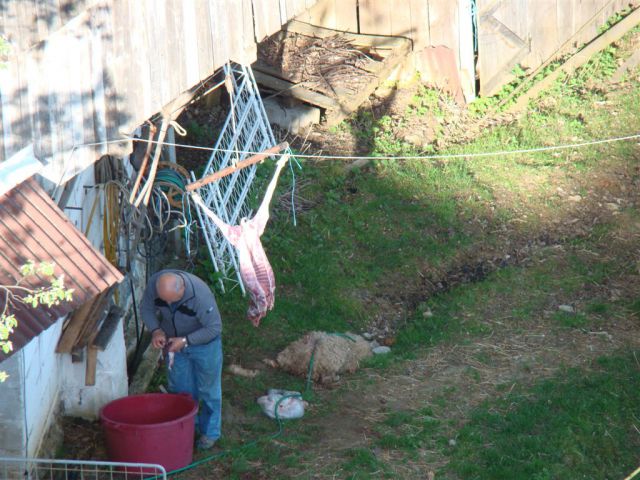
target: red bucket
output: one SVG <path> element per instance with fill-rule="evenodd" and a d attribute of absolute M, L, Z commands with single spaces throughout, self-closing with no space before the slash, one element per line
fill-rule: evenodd
<path fill-rule="evenodd" d="M 139 463 L 149 463 L 162 465 L 167 471 L 177 470 L 192 463 L 195 421 L 198 405 L 188 394 L 172 394 L 152 393 L 125 397 L 112 401 L 102 408 L 100 416 L 105 434 L 108 454 L 111 461 Z"/>

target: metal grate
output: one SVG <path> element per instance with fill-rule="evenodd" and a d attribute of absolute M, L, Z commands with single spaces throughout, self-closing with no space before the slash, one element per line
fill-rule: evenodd
<path fill-rule="evenodd" d="M 233 85 L 232 106 L 214 148 L 222 150 L 213 152 L 203 173 L 203 177 L 251 156 L 250 152 L 259 152 L 276 145 L 253 74 L 250 67 L 236 64 L 224 66 L 225 74 L 229 76 Z M 251 210 L 246 201 L 253 181 L 255 177 L 256 165 L 253 165 L 201 188 L 199 192 L 205 204 L 227 224 L 235 225 L 244 217 L 250 217 Z M 199 222 L 203 229 L 209 253 L 216 271 L 221 273 L 223 280 L 238 283 L 244 294 L 244 286 L 239 274 L 237 254 L 236 250 L 222 235 L 216 226 L 198 209 Z M 221 285 L 224 290 L 224 283 L 221 279 Z"/>
<path fill-rule="evenodd" d="M 0 457 L 0 480 L 131 480 L 152 479 L 165 480 L 167 476 L 166 470 L 161 465 L 153 464 L 94 461 L 61 460 L 26 458 Z"/>

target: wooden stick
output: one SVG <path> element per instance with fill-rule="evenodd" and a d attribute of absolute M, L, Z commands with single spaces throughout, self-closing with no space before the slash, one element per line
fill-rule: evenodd
<path fill-rule="evenodd" d="M 119 307 L 115 305 L 112 305 L 107 316 L 103 322 L 92 343 L 91 346 L 103 351 L 105 350 L 111 339 L 125 312 Z"/>
<path fill-rule="evenodd" d="M 152 123 L 150 123 L 149 141 L 147 147 L 135 182 L 130 195 L 129 202 L 131 204 L 133 204 L 135 200 L 137 191 L 140 185 L 142 178 L 144 175 L 153 145 L 152 141 L 154 137 L 157 130 L 156 126 Z"/>
<path fill-rule="evenodd" d="M 196 181 L 186 185 L 186 191 L 193 191 L 207 184 L 211 183 L 231 174 L 241 169 L 262 161 L 265 158 L 288 148 L 289 146 L 288 142 L 283 142 L 260 153 L 251 156 L 237 163 L 236 165 L 227 167 L 221 170 Z"/>
<path fill-rule="evenodd" d="M 170 119 L 163 117 L 157 143 L 156 144 L 154 154 L 150 168 L 148 177 L 137 198 L 133 204 L 137 209 L 142 201 L 145 206 L 148 205 L 149 199 L 152 191 L 158 164 L 161 155 L 163 142 L 169 125 Z"/>
<path fill-rule="evenodd" d="M 95 346 L 91 345 L 87 347 L 86 367 L 85 376 L 85 386 L 94 386 L 96 382 L 97 359 L 99 348 Z"/>

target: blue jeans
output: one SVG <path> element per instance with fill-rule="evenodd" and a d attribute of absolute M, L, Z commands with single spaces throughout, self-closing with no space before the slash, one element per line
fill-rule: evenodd
<path fill-rule="evenodd" d="M 173 393 L 189 393 L 200 405 L 196 426 L 196 430 L 210 439 L 217 440 L 221 434 L 221 377 L 223 360 L 221 336 L 205 345 L 190 345 L 175 354 L 174 363 L 168 374 L 169 380 L 169 390 Z"/>

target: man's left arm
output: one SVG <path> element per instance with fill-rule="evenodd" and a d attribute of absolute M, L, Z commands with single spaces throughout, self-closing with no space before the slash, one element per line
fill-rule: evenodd
<path fill-rule="evenodd" d="M 211 341 L 220 335 L 222 329 L 220 313 L 217 306 L 214 301 L 213 303 L 206 303 L 198 308 L 197 317 L 201 327 L 187 336 L 187 341 L 189 345 L 196 345 L 205 344 Z"/>

